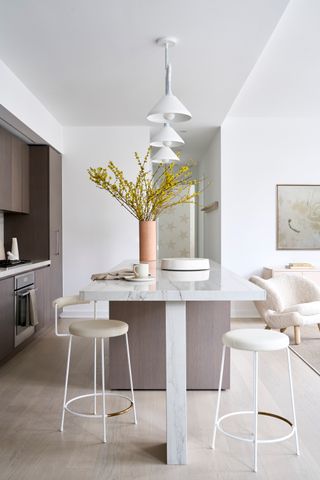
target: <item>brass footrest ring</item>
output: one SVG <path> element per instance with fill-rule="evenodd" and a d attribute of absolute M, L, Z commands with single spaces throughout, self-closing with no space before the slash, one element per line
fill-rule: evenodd
<path fill-rule="evenodd" d="M 291 428 L 290 433 L 284 436 L 273 439 L 257 439 L 257 444 L 270 443 L 274 443 L 283 441 L 289 438 L 294 435 L 296 428 L 291 421 L 279 415 L 268 412 L 260 411 L 259 410 L 258 415 L 268 416 L 282 421 L 288 424 Z M 239 440 L 254 443 L 254 439 L 253 435 L 247 436 L 241 436 L 233 434 L 224 430 L 220 423 L 225 419 L 237 415 L 254 414 L 254 411 L 240 411 L 236 412 L 233 412 L 225 415 L 219 418 L 216 425 L 218 430 L 222 433 L 229 437 Z"/>
<path fill-rule="evenodd" d="M 86 418 L 102 418 L 103 414 L 99 414 L 91 413 L 92 414 L 78 412 L 73 410 L 69 407 L 72 403 L 84 398 L 88 398 L 93 397 L 91 398 L 102 396 L 102 392 L 99 392 L 95 394 L 94 393 L 82 395 L 69 399 L 66 403 L 64 407 L 65 410 L 74 415 Z M 130 411 L 133 407 L 133 403 L 132 399 L 127 396 L 119 394 L 109 392 L 105 392 L 105 396 L 112 396 L 126 399 L 130 403 L 127 407 L 119 411 L 106 413 L 104 417 L 112 417 L 121 415 L 125 414 Z"/>
<path fill-rule="evenodd" d="M 289 420 L 284 417 L 283 417 L 279 415 L 268 412 L 260 411 L 258 411 L 258 415 L 260 415 L 272 417 L 280 420 L 287 423 L 289 426 L 293 428 L 293 423 Z"/>

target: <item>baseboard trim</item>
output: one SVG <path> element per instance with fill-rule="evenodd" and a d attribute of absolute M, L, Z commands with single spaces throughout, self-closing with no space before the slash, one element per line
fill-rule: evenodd
<path fill-rule="evenodd" d="M 259 318 L 260 316 L 253 302 L 242 302 L 236 301 L 238 302 L 231 302 L 231 318 Z"/>

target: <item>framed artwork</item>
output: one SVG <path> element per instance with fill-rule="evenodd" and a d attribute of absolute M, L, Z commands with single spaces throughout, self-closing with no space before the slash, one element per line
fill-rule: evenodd
<path fill-rule="evenodd" d="M 303 250 L 320 249 L 320 185 L 277 185 L 277 250 Z"/>

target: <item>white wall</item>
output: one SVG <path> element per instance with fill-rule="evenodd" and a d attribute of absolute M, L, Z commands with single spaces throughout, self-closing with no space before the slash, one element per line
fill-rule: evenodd
<path fill-rule="evenodd" d="M 320 109 L 320 91 L 319 87 L 320 79 L 319 56 L 320 32 L 319 26 L 320 10 L 320 0 L 290 0 L 284 13 L 268 41 L 261 55 L 229 112 L 229 116 L 254 117 L 281 117 L 304 118 L 319 117 Z"/>
<path fill-rule="evenodd" d="M 63 153 L 63 136 L 62 127 L 52 115 L 2 61 L 0 59 L 0 104 L 12 114 L 47 142 L 59 151 Z"/>
<path fill-rule="evenodd" d="M 219 209 L 208 213 L 201 212 L 201 205 L 198 214 L 198 246 L 199 256 L 210 258 L 220 263 L 221 259 L 221 209 L 220 205 L 221 201 L 221 133 L 219 129 L 215 134 L 206 152 L 198 166 L 198 172 L 199 178 L 204 178 L 204 184 L 207 185 L 200 199 L 201 204 L 207 205 L 215 201 L 219 201 Z"/>
<path fill-rule="evenodd" d="M 279 265 L 294 261 L 304 261 L 320 264 L 320 251 L 276 251 L 276 184 L 320 183 L 319 170 L 320 160 L 320 122 L 313 119 L 263 118 L 229 118 L 223 123 L 221 136 L 222 148 L 222 202 L 222 265 L 247 278 L 254 273 L 260 274 L 262 267 L 266 265 Z M 255 311 L 252 305 L 242 303 L 235 306 L 234 315 L 254 315 Z"/>
<path fill-rule="evenodd" d="M 106 192 L 97 188 L 88 178 L 87 169 L 91 166 L 102 166 L 110 160 L 114 161 L 124 172 L 126 176 L 135 179 L 137 168 L 134 156 L 135 151 L 145 154 L 149 141 L 149 127 L 142 127 L 68 127 L 64 129 L 63 186 L 63 250 L 64 294 L 68 295 L 76 293 L 89 282 L 92 273 L 108 271 L 118 263 L 125 259 L 133 259 L 138 258 L 138 221 L 122 207 Z"/>

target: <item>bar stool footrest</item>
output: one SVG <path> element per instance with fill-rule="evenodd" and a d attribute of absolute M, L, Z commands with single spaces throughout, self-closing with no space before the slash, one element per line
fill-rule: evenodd
<path fill-rule="evenodd" d="M 103 396 L 101 392 L 99 392 L 95 394 L 94 393 L 77 396 L 72 398 L 68 400 L 64 406 L 65 410 L 74 415 L 87 418 L 102 418 L 103 414 L 99 414 L 91 413 L 92 414 L 78 412 L 74 410 L 69 407 L 72 403 L 84 398 Z M 133 402 L 131 398 L 127 396 L 115 393 L 105 392 L 105 396 L 115 396 L 113 397 L 123 398 L 129 402 L 129 405 L 125 408 L 121 410 L 114 412 L 105 413 L 105 417 L 112 417 L 121 415 L 125 414 L 130 411 L 133 407 Z"/>
<path fill-rule="evenodd" d="M 268 416 L 282 421 L 288 424 L 292 428 L 289 434 L 284 436 L 272 439 L 257 439 L 258 444 L 270 443 L 274 443 L 283 441 L 293 436 L 295 432 L 296 428 L 291 421 L 279 415 L 268 412 L 260 411 L 259 410 L 258 415 Z M 224 430 L 220 424 L 224 419 L 234 416 L 239 415 L 254 414 L 254 411 L 239 411 L 235 412 L 232 412 L 228 414 L 221 416 L 218 420 L 216 426 L 219 431 L 229 437 L 239 440 L 254 443 L 254 438 L 253 433 L 250 437 L 246 437 L 233 434 Z"/>

